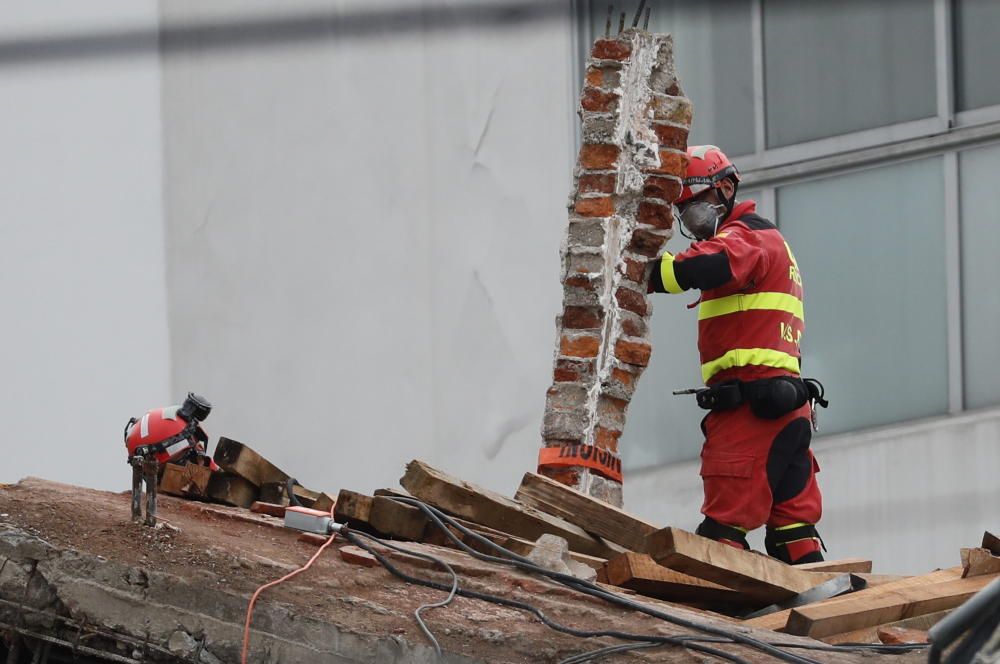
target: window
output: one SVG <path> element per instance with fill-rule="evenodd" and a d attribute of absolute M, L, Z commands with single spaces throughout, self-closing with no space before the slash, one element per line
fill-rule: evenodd
<path fill-rule="evenodd" d="M 961 152 L 959 156 L 960 182 L 961 240 L 964 390 L 965 406 L 971 409 L 1000 403 L 1000 346 L 997 342 L 1000 329 L 1000 297 L 996 288 L 1000 281 L 1000 265 L 997 261 L 997 249 L 1000 245 L 1000 225 L 996 217 L 996 211 L 1000 206 L 1000 190 L 996 185 L 996 174 L 1000 159 L 1000 144 Z"/>
<path fill-rule="evenodd" d="M 674 56 L 682 89 L 694 104 L 694 119 L 689 144 L 716 144 L 731 156 L 754 153 L 754 113 L 751 0 L 717 0 L 710 3 L 694 0 L 664 0 L 647 4 L 651 9 L 649 31 L 672 34 L 674 38 Z M 594 36 L 605 34 L 608 2 L 590 1 L 589 9 Z M 638 4 L 636 0 L 613 3 L 617 12 L 626 11 L 629 26 Z M 617 33 L 619 18 L 617 13 L 612 19 L 612 32 Z"/>
<path fill-rule="evenodd" d="M 996 63 L 1000 57 L 1000 43 L 997 39 L 997 30 L 1000 25 L 1000 3 L 995 0 L 955 0 L 953 6 L 956 109 L 962 111 L 1000 104 L 1000 79 L 996 71 Z"/>
<path fill-rule="evenodd" d="M 767 147 L 778 147 L 913 120 L 936 116 L 934 16 L 932 0 L 847 0 L 812 2 L 797 0 L 763 0 L 763 32 Z"/>
<path fill-rule="evenodd" d="M 804 278 L 806 329 L 803 345 L 803 374 L 820 379 L 826 387 L 831 406 L 819 413 L 823 433 L 832 433 L 946 413 L 948 407 L 946 293 L 945 283 L 943 173 L 940 156 L 781 187 L 778 191 L 778 214 L 783 232 L 798 260 Z"/>

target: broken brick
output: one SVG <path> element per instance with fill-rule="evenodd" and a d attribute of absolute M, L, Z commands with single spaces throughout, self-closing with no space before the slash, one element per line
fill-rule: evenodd
<path fill-rule="evenodd" d="M 643 195 L 647 197 L 660 199 L 669 202 L 673 202 L 680 196 L 682 189 L 682 184 L 679 178 L 675 178 L 659 176 L 648 176 L 645 181 L 643 191 Z"/>
<path fill-rule="evenodd" d="M 612 452 L 617 453 L 618 449 L 618 442 L 622 432 L 618 430 L 608 429 L 598 425 L 594 430 L 594 440 L 595 446 Z"/>
<path fill-rule="evenodd" d="M 615 357 L 620 360 L 626 363 L 644 367 L 648 365 L 651 356 L 652 348 L 648 342 L 639 340 L 620 339 L 615 346 Z"/>
<path fill-rule="evenodd" d="M 591 53 L 592 57 L 598 59 L 607 59 L 621 61 L 626 60 L 631 54 L 631 45 L 627 42 L 609 39 L 603 39 L 595 41 Z"/>
<path fill-rule="evenodd" d="M 642 316 L 648 315 L 648 303 L 646 295 L 631 289 L 620 287 L 615 291 L 615 297 L 619 307 Z"/>
<path fill-rule="evenodd" d="M 671 207 L 647 201 L 642 201 L 639 206 L 637 214 L 639 222 L 661 229 L 666 230 L 672 228 L 673 219 Z"/>
<path fill-rule="evenodd" d="M 584 169 L 593 170 L 607 170 L 615 167 L 619 158 L 620 150 L 618 146 L 607 144 L 585 144 L 581 146 L 579 158 L 580 164 Z"/>
<path fill-rule="evenodd" d="M 576 202 L 575 211 L 579 215 L 587 217 L 607 217 L 614 214 L 614 203 L 612 197 L 606 195 L 605 197 L 587 198 L 581 199 Z"/>
<path fill-rule="evenodd" d="M 595 174 L 585 173 L 580 176 L 577 184 L 579 193 L 614 193 L 616 178 L 616 174 Z"/>
<path fill-rule="evenodd" d="M 594 307 L 587 307 L 569 306 L 565 308 L 563 315 L 563 327 L 569 329 L 596 329 L 602 326 L 604 318 L 603 312 L 600 308 Z"/>
<path fill-rule="evenodd" d="M 661 249 L 666 242 L 667 238 L 656 233 L 642 228 L 638 228 L 633 232 L 629 247 L 633 252 L 649 257 L 657 257 Z"/>
<path fill-rule="evenodd" d="M 568 336 L 563 336 L 560 341 L 560 355 L 571 357 L 580 357 L 585 358 L 596 357 L 599 351 L 600 345 L 600 337 L 592 335 L 581 335 L 572 337 Z"/>
<path fill-rule="evenodd" d="M 554 376 L 555 382 L 580 382 L 594 375 L 594 361 L 587 362 L 563 359 L 559 359 L 555 361 Z"/>
<path fill-rule="evenodd" d="M 618 106 L 619 96 L 613 93 L 603 91 L 597 88 L 589 87 L 583 91 L 581 98 L 581 106 L 585 111 L 600 112 L 613 112 Z"/>
<path fill-rule="evenodd" d="M 688 129 L 669 124 L 653 123 L 653 129 L 658 138 L 661 147 L 682 150 L 687 150 L 687 143 Z"/>

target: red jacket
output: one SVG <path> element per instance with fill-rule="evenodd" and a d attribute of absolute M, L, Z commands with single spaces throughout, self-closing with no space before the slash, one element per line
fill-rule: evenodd
<path fill-rule="evenodd" d="M 676 257 L 666 253 L 653 271 L 652 286 L 654 291 L 678 293 L 691 288 L 700 288 L 698 345 L 701 357 L 702 376 L 707 385 L 738 378 L 746 381 L 782 375 L 798 375 L 800 371 L 800 344 L 804 329 L 802 281 L 795 258 L 783 237 L 772 223 L 756 215 L 754 201 L 745 201 L 737 205 L 713 238 L 695 243 Z"/>

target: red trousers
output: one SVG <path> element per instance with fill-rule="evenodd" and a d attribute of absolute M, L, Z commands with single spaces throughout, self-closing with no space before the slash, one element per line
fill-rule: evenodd
<path fill-rule="evenodd" d="M 819 468 L 809 447 L 811 439 L 810 408 L 809 403 L 780 418 L 771 420 L 759 418 L 751 412 L 748 404 L 744 403 L 734 410 L 710 412 L 701 425 L 706 438 L 702 451 L 701 474 L 704 486 L 703 514 L 722 524 L 752 530 L 764 525 L 779 527 L 798 523 L 817 524 L 822 514 L 822 499 L 815 475 Z"/>

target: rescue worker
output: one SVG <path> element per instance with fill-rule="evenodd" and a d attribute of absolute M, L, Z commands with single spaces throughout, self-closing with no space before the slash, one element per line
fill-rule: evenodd
<path fill-rule="evenodd" d="M 747 533 L 766 524 L 765 546 L 769 555 L 791 564 L 822 561 L 821 541 L 815 527 L 822 514 L 822 496 L 816 480 L 817 464 L 810 449 L 813 399 L 826 406 L 819 382 L 800 378 L 800 345 L 804 329 L 802 278 L 792 251 L 773 223 L 755 214 L 755 202 L 735 200 L 740 178 L 736 168 L 718 147 L 706 145 L 688 147 L 689 163 L 675 210 L 677 220 L 696 242 L 675 257 L 668 253 L 654 262 L 650 291 L 673 293 L 699 288 L 698 339 L 704 388 L 695 391 L 700 406 L 710 410 L 701 425 L 705 440 L 701 455 L 704 501 L 697 534 L 748 550 Z"/>
<path fill-rule="evenodd" d="M 210 414 L 212 406 L 205 398 L 189 392 L 183 404 L 150 410 L 140 418 L 131 418 L 125 426 L 124 437 L 129 463 L 135 455 L 150 455 L 156 458 L 162 473 L 162 465 L 169 463 L 183 464 L 192 463 L 206 466 L 214 471 L 220 469 L 206 452 L 208 437 L 201 424 Z"/>

